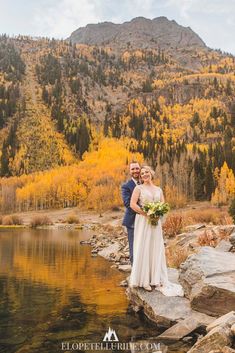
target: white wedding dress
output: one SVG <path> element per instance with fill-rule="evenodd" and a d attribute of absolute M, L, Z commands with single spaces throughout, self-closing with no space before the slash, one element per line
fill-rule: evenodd
<path fill-rule="evenodd" d="M 134 233 L 133 256 L 134 257 L 132 269 L 129 282 L 129 286 L 138 287 L 156 286 L 156 289 L 166 296 L 184 296 L 183 287 L 180 285 L 169 281 L 168 277 L 163 236 L 162 231 L 162 220 L 160 219 L 157 226 L 152 226 L 148 221 L 147 217 L 137 214 L 135 220 Z M 140 193 L 138 203 L 141 207 L 146 202 L 160 201 L 162 191 L 160 187 L 154 186 L 154 192 L 151 192 L 144 184 L 135 186 L 140 189 Z"/>

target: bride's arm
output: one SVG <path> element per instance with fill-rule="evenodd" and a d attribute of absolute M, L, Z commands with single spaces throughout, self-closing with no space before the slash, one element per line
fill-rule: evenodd
<path fill-rule="evenodd" d="M 137 187 L 135 187 L 135 189 L 133 191 L 130 202 L 130 206 L 136 213 L 146 216 L 146 214 L 140 207 L 137 203 L 139 198 L 140 192 L 139 188 Z"/>

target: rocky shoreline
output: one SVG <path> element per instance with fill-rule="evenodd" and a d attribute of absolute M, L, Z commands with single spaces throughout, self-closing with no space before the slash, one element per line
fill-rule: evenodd
<path fill-rule="evenodd" d="M 191 254 L 186 259 L 178 268 L 168 268 L 169 278 L 172 282 L 179 283 L 184 287 L 185 297 L 165 297 L 158 291 L 147 292 L 140 288 L 128 288 L 128 278 L 119 284 L 127 287 L 126 292 L 134 311 L 142 311 L 152 321 L 166 329 L 157 339 L 174 341 L 191 339 L 193 333 L 203 331 L 205 335 L 198 335 L 198 339 L 189 352 L 194 353 L 203 353 L 235 352 L 235 225 L 217 226 L 203 224 L 187 227 L 184 233 L 179 234 L 173 239 L 165 239 L 166 250 L 173 243 L 183 249 L 191 250 Z M 91 252 L 92 256 L 101 256 L 112 262 L 111 266 L 128 273 L 132 270 L 129 261 L 129 253 L 127 236 L 123 227 L 117 226 L 96 224 L 91 227 L 93 234 L 90 239 L 81 243 L 90 244 L 92 248 Z M 215 237 L 222 233 L 216 246 L 201 246 L 199 240 L 205 232 L 213 233 Z"/>

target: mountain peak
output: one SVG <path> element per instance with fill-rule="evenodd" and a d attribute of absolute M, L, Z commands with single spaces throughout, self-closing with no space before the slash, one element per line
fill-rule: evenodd
<path fill-rule="evenodd" d="M 170 20 L 164 16 L 156 17 L 153 20 L 140 16 L 121 24 L 115 24 L 111 22 L 103 22 L 96 24 L 89 24 L 85 27 L 79 28 L 72 33 L 69 39 L 70 39 L 72 43 L 77 43 L 91 45 L 107 45 L 118 49 L 125 48 L 128 42 L 134 48 L 149 48 L 160 47 L 164 49 L 169 47 L 174 48 L 196 47 L 205 48 L 206 46 L 202 39 L 189 27 L 184 27 L 180 25 L 174 20 Z"/>
<path fill-rule="evenodd" d="M 148 19 L 142 16 L 137 16 L 139 17 L 136 17 L 131 20 L 126 22 L 126 23 L 137 22 L 144 22 L 151 21 L 151 19 Z"/>

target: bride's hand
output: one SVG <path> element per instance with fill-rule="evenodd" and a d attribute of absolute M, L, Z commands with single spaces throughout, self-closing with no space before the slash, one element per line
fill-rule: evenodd
<path fill-rule="evenodd" d="M 141 209 L 141 213 L 140 214 L 146 217 L 147 217 L 147 213 L 142 210 Z"/>

